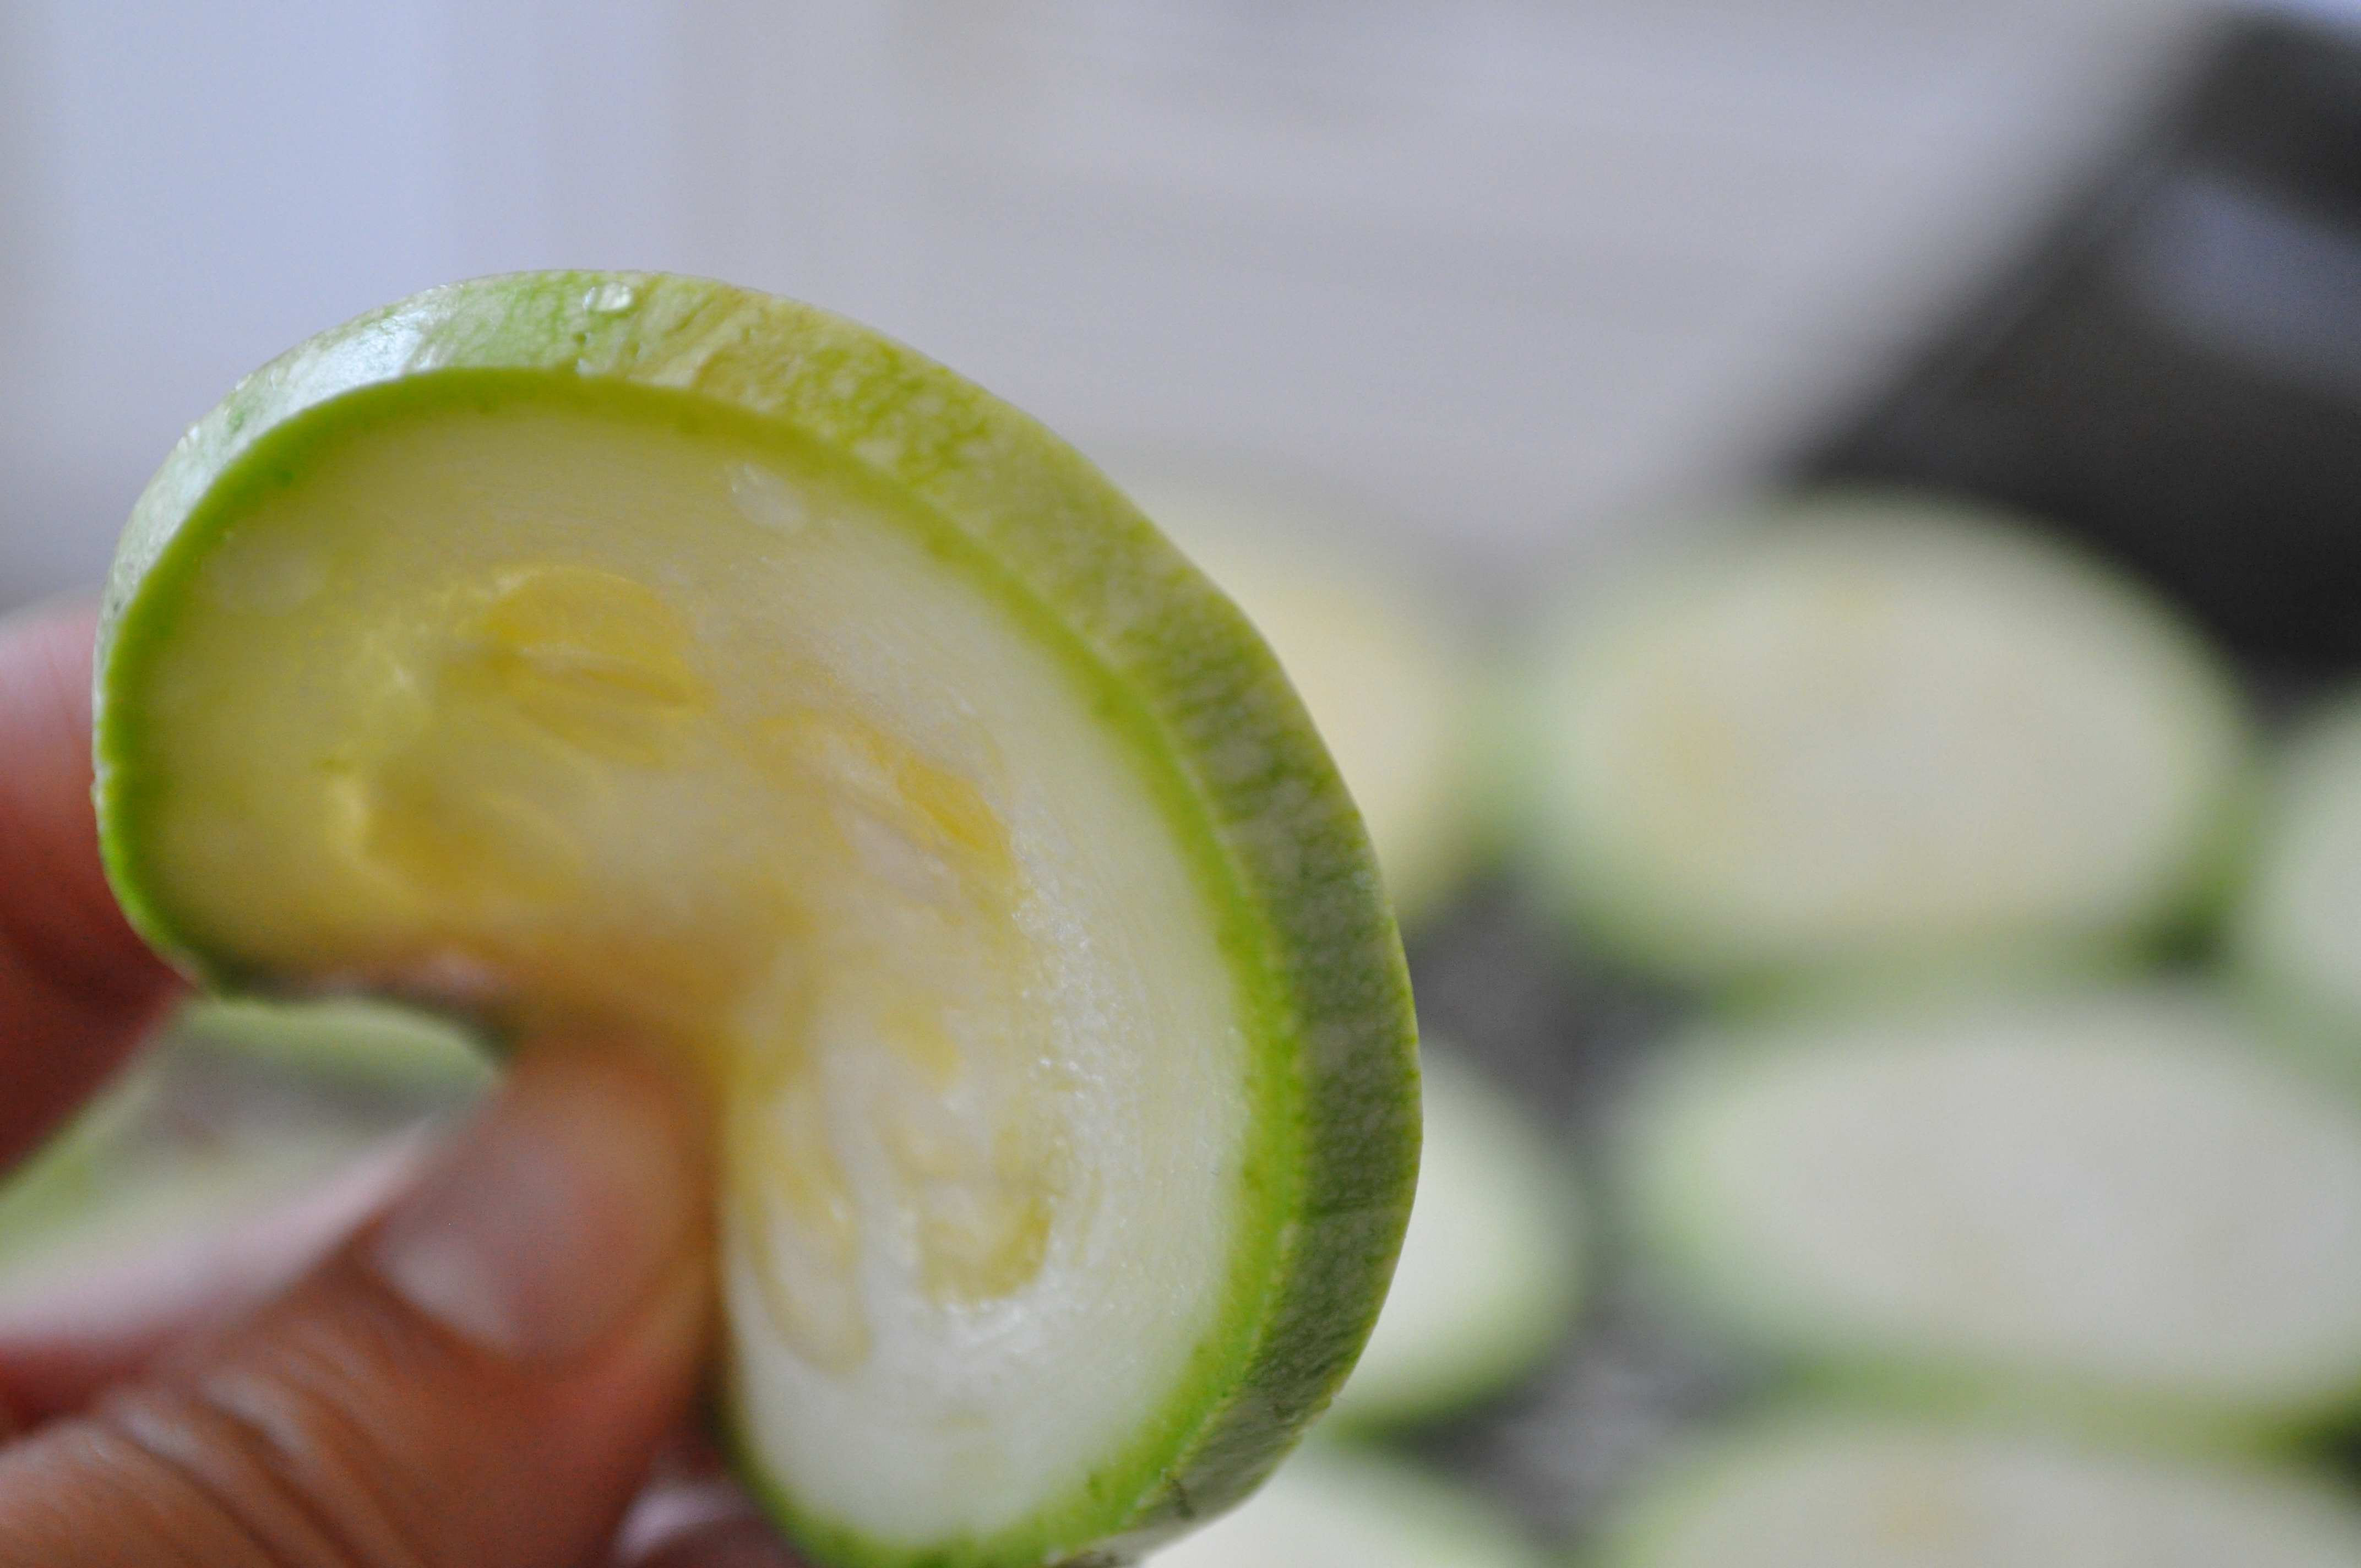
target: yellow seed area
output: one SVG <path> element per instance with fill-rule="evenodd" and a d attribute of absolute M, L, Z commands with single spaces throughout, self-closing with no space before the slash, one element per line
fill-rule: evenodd
<path fill-rule="evenodd" d="M 817 1366 L 843 1371 L 870 1354 L 874 1321 L 867 1294 L 878 1267 L 901 1268 L 941 1309 L 973 1306 L 1020 1291 L 1044 1266 L 1067 1175 L 1055 1084 L 1044 1080 L 1027 1005 L 1038 964 L 1016 918 L 1024 883 L 1011 836 L 984 784 L 861 717 L 860 705 L 819 673 L 741 713 L 722 699 L 696 627 L 659 593 L 629 576 L 578 564 L 516 563 L 450 591 L 398 663 L 368 742 L 339 762 L 356 860 L 446 921 L 446 950 L 512 980 L 539 1010 L 521 1026 L 621 1025 L 692 1054 L 714 1078 L 724 1116 L 724 1223 L 754 1266 L 776 1332 Z"/>
<path fill-rule="evenodd" d="M 506 899 L 538 900 L 567 896 L 578 887 L 586 868 L 581 847 L 561 815 L 528 788 L 509 787 L 502 774 L 520 773 L 514 754 L 495 743 L 471 746 L 455 736 L 445 749 L 423 753 L 409 750 L 388 758 L 368 777 L 363 846 L 365 852 L 418 887 L 433 889 L 473 907 Z M 480 766 L 468 770 L 459 751 L 476 751 Z"/>
<path fill-rule="evenodd" d="M 806 1063 L 791 1059 L 767 1066 L 747 1061 L 726 1110 L 725 1158 L 732 1198 L 728 1219 L 750 1249 L 767 1308 L 779 1332 L 817 1365 L 837 1371 L 859 1365 L 872 1345 L 854 1273 L 861 1255 L 855 1203 L 832 1142 L 826 1107 Z"/>
<path fill-rule="evenodd" d="M 654 768 L 678 760 L 686 727 L 710 713 L 713 694 L 692 665 L 695 639 L 685 619 L 653 591 L 621 576 L 584 566 L 520 569 L 503 575 L 445 677 L 453 694 L 511 706 L 518 717 L 606 762 Z"/>
<path fill-rule="evenodd" d="M 937 1299 L 973 1303 L 999 1298 L 1017 1290 L 1038 1272 L 1045 1259 L 1059 1191 L 1053 1152 L 1015 1126 L 1003 1127 L 988 1151 L 961 1151 L 969 1157 L 948 1169 L 940 1161 L 929 1172 L 905 1171 L 917 1187 L 913 1206 L 919 1217 L 924 1283 Z"/>

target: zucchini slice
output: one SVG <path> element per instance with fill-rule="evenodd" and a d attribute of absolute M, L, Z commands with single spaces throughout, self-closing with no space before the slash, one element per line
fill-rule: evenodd
<path fill-rule="evenodd" d="M 2361 699 L 2348 697 L 2312 722 L 2286 755 L 2262 832 L 2254 872 L 2233 916 L 2230 945 L 2243 969 L 2259 981 L 2267 999 L 2348 1060 L 2361 1046 Z"/>
<path fill-rule="evenodd" d="M 489 1079 L 489 1069 L 456 1033 L 359 1008 L 196 1004 L 183 1009 L 125 1074 L 0 1189 L 0 1316 L 137 1289 L 146 1269 L 216 1248 L 248 1224 L 261 1224 L 355 1175 L 355 1168 L 425 1122 L 458 1111 Z"/>
<path fill-rule="evenodd" d="M 2059 1438 L 1827 1413 L 1783 1419 L 1675 1465 L 1610 1522 L 1598 1568 L 2347 1568 L 2361 1561 L 2361 1511 L 2341 1486 L 2301 1471 L 2223 1464 L 2090 1448 Z"/>
<path fill-rule="evenodd" d="M 1530 1370 L 1565 1337 L 1577 1314 L 1582 1288 L 1584 1225 L 1576 1181 L 1567 1163 L 1516 1103 L 1477 1068 L 1430 1040 L 1422 1050 L 1424 1132 L 1415 1205 L 1385 1309 L 1357 1365 L 1332 1408 L 1330 1423 L 1354 1427 L 1394 1425 L 1448 1414 L 1498 1393 Z"/>
<path fill-rule="evenodd" d="M 1636 1110 L 1628 1172 L 1636 1214 L 1669 1276 L 1716 1320 L 1765 1350 L 1923 1395 L 2045 1408 L 2098 1426 L 2188 1425 L 2209 1435 L 2245 1436 L 2309 1423 L 2361 1405 L 2361 1104 L 2322 1085 L 2239 1013 L 2198 992 L 2154 988 L 1707 1031 Z"/>
<path fill-rule="evenodd" d="M 909 349 L 810 308 L 711 282 L 645 274 L 551 272 L 437 289 L 325 334 L 258 373 L 188 435 L 141 499 L 120 550 L 102 626 L 96 741 L 102 843 L 118 896 L 159 950 L 231 992 L 375 993 L 426 1003 L 501 1038 L 619 1037 L 707 1078 L 719 1115 L 726 1432 L 749 1482 L 808 1552 L 831 1563 L 973 1568 L 1131 1556 L 1253 1486 L 1344 1377 L 1377 1310 L 1408 1212 L 1418 1140 L 1413 1027 L 1400 945 L 1355 808 L 1274 660 L 1241 617 L 1093 468 L 1027 418 Z"/>
<path fill-rule="evenodd" d="M 1342 521 L 1304 517 L 1264 499 L 1180 485 L 1136 489 L 1148 512 L 1242 609 L 1272 647 L 1309 709 L 1354 795 L 1376 849 L 1394 908 L 1405 927 L 1439 908 L 1470 872 L 1477 845 L 1472 759 L 1478 680 L 1459 629 L 1451 624 L 1434 594 L 1365 544 L 1347 544 Z"/>
<path fill-rule="evenodd" d="M 243 1057 L 292 1079 L 313 1079 L 398 1096 L 407 1093 L 463 1096 L 491 1082 L 496 1071 L 488 1058 L 464 1032 L 416 1011 L 349 999 L 291 1003 L 248 1000 L 198 1000 L 182 1006 L 172 1025 L 173 1038 L 216 1051 Z"/>
<path fill-rule="evenodd" d="M 1630 962 L 1679 981 L 1722 986 L 1911 970 L 2062 966 L 2111 959 L 2159 933 L 2213 889 L 2246 758 L 2245 729 L 2230 682 L 2195 635 L 2142 592 L 2058 543 L 1943 503 L 1854 498 L 1800 502 L 1656 581 L 1562 614 L 1532 685 L 1528 776 L 1520 783 L 1542 875 L 1588 935 Z"/>
<path fill-rule="evenodd" d="M 1317 1442 L 1290 1461 L 1263 1490 L 1195 1536 L 1152 1558 L 1153 1568 L 1540 1568 L 1541 1555 L 1499 1512 L 1482 1500 L 1416 1466 Z"/>

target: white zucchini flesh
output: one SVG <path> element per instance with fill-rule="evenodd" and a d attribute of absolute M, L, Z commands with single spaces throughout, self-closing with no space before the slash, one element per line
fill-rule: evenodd
<path fill-rule="evenodd" d="M 563 271 L 474 280 L 403 300 L 302 345 L 239 385 L 168 457 L 125 531 L 100 622 L 94 731 L 101 846 L 115 891 L 141 934 L 193 977 L 238 994 L 362 994 L 422 1002 L 522 1051 L 554 1039 L 640 1052 L 700 1081 L 711 1118 L 721 1316 L 711 1376 L 718 1428 L 741 1478 L 806 1555 L 850 1568 L 1005 1568 L 1133 1556 L 1252 1487 L 1329 1401 L 1375 1318 L 1411 1203 L 1417 1150 L 1413 1020 L 1400 945 L 1366 834 L 1298 699 L 1246 620 L 1100 474 L 1032 420 L 902 345 L 823 312 L 706 280 Z"/>
<path fill-rule="evenodd" d="M 2241 962 L 2267 989 L 2272 1001 L 2285 1005 L 2348 1054 L 2361 1047 L 2361 699 L 2348 698 L 2314 722 L 2289 751 L 2258 848 L 2255 869 L 2234 916 L 2231 942 Z"/>
<path fill-rule="evenodd" d="M 1334 757 L 1376 847 L 1392 904 L 1406 925 L 1441 905 L 1470 868 L 1476 845 L 1473 715 L 1480 685 L 1463 635 L 1440 606 L 1441 596 L 1386 566 L 1382 551 L 1346 542 L 1341 521 L 1306 516 L 1254 496 L 1152 483 L 1132 488 L 1143 507 L 1243 609 L 1274 650 Z"/>
<path fill-rule="evenodd" d="M 1546 871 L 1591 934 L 1631 961 L 1686 981 L 1722 983 L 1905 965 L 2040 963 L 2108 955 L 2166 925 L 2207 890 L 2244 762 L 2244 728 L 2230 684 L 2200 642 L 2161 606 L 2058 544 L 1930 503 L 1823 501 L 1730 540 L 1681 570 L 1562 617 L 1532 685 L 1526 801 Z"/>
<path fill-rule="evenodd" d="M 1171 1388 L 1223 1303 L 1246 1112 L 1234 987 L 1198 888 L 1135 773 L 1046 651 L 845 479 L 789 471 L 652 427 L 523 408 L 423 416 L 318 462 L 302 487 L 260 504 L 206 564 L 155 709 L 181 804 L 159 817 L 169 898 L 185 920 L 257 964 L 300 972 L 441 972 L 456 1000 L 517 971 L 540 978 L 524 1033 L 597 1027 L 704 1041 L 708 996 L 724 995 L 730 1129 L 723 1274 L 750 1447 L 834 1517 L 871 1536 L 906 1543 L 1010 1529 L 1078 1485 Z M 420 525 L 380 525 L 389 495 Z"/>
<path fill-rule="evenodd" d="M 1416 1199 L 1391 1288 L 1363 1356 L 1330 1410 L 1332 1423 L 1377 1426 L 1444 1415 L 1493 1395 L 1540 1362 L 1568 1333 L 1578 1310 L 1583 1278 L 1584 1222 L 1576 1181 L 1566 1161 L 1525 1111 L 1476 1066 L 1430 1040 L 1422 1048 L 1423 1140 Z"/>
<path fill-rule="evenodd" d="M 1454 1486 L 1408 1464 L 1317 1443 L 1295 1456 L 1248 1500 L 1190 1537 L 1148 1559 L 1154 1568 L 1540 1568 L 1541 1555 L 1495 1508 Z"/>
<path fill-rule="evenodd" d="M 2340 1486 L 2309 1475 L 2092 1450 L 2059 1439 L 1827 1415 L 1782 1421 L 1679 1466 L 1620 1513 L 1598 1560 L 1602 1568 L 2353 1568 L 2361 1563 L 2361 1512 Z"/>
<path fill-rule="evenodd" d="M 1864 1375 L 1890 1375 L 1969 1398 L 2044 1402 L 2079 1412 L 2261 1427 L 2309 1421 L 2361 1403 L 2361 1104 L 2323 1088 L 2237 1011 L 2196 992 L 2159 988 L 1706 1032 L 1642 1104 L 1631 1127 L 1631 1188 L 1642 1228 L 1675 1281 L 1718 1321 L 1770 1351 Z"/>

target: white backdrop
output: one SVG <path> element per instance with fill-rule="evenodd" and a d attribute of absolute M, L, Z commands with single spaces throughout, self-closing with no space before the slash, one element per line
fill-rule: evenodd
<path fill-rule="evenodd" d="M 1117 463 L 1191 457 L 1311 479 L 1488 572 L 1610 543 L 1635 523 L 1735 485 L 1961 281 L 2088 150 L 2189 24 L 2176 0 L 707 0 L 665 6 L 598 0 L 0 0 L 0 605 L 95 577 L 124 510 L 172 438 L 237 376 L 301 336 L 378 302 L 448 278 L 534 265 L 631 265 L 708 272 L 811 298 L 884 325 L 1000 389 Z"/>

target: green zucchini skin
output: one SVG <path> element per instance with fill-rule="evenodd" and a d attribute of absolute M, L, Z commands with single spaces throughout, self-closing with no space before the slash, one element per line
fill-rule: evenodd
<path fill-rule="evenodd" d="M 2361 1410 L 2361 1301 L 2346 1288 L 2333 1333 L 2307 1324 L 2315 1374 L 2299 1382 L 2286 1370 L 2219 1376 L 2191 1345 L 2136 1366 L 2094 1346 L 2092 1328 L 2026 1330 L 2022 1319 L 1993 1338 L 1928 1315 L 1919 1296 L 1898 1307 L 1872 1297 L 1835 1266 L 1771 1260 L 1761 1223 L 1729 1220 L 1729 1159 L 1715 1153 L 1730 1108 L 1778 1106 L 1794 1087 L 1869 1082 L 1925 1058 L 1983 1063 L 1984 1071 L 2007 1072 L 2051 1050 L 2074 1062 L 2084 1088 L 2103 1071 L 2146 1075 L 2157 1086 L 2193 1071 L 2255 1093 L 2276 1115 L 2292 1116 L 2309 1151 L 2328 1135 L 2347 1161 L 2361 1146 L 2361 1117 L 2344 1092 L 2233 996 L 2204 987 L 2150 984 L 1971 999 L 1919 997 L 1850 1013 L 1705 1022 L 1693 1029 L 1660 1064 L 1623 1118 L 1615 1161 L 1628 1237 L 1651 1285 L 1698 1328 L 1804 1386 L 1852 1401 L 1965 1417 L 2028 1418 L 2108 1442 L 2211 1451 L 2278 1447 Z M 1959 1104 L 1925 1101 L 1927 1124 L 1980 1127 Z M 1801 1146 L 1794 1133 L 1751 1146 L 1763 1162 Z M 1975 1212 L 1971 1233 L 1989 1236 L 2007 1214 L 1990 1203 Z M 2081 1152 L 2106 1168 L 2103 1145 Z"/>
<path fill-rule="evenodd" d="M 1422 1063 L 1426 1124 L 1419 1201 L 1384 1317 L 1356 1370 L 1337 1398 L 1322 1431 L 1363 1434 L 1429 1422 L 1482 1405 L 1532 1373 L 1573 1332 L 1587 1288 L 1587 1212 L 1577 1178 L 1561 1151 L 1507 1090 L 1447 1045 L 1428 1040 Z"/>
<path fill-rule="evenodd" d="M 709 419 L 834 448 L 946 525 L 995 571 L 987 587 L 1071 664 L 1150 776 L 1166 817 L 1180 831 L 1249 1019 L 1251 1124 L 1241 1181 L 1249 1221 L 1218 1317 L 1180 1387 L 1073 1497 L 1002 1535 L 912 1552 L 832 1528 L 820 1500 L 792 1497 L 750 1465 L 747 1478 L 791 1534 L 831 1563 L 889 1568 L 973 1568 L 1127 1561 L 1248 1493 L 1279 1462 L 1347 1373 L 1373 1321 L 1399 1247 L 1414 1183 L 1419 1124 L 1414 1021 L 1399 938 L 1357 813 L 1278 665 L 1239 613 L 1084 458 L 1027 416 L 904 345 L 816 309 L 707 280 L 645 273 L 569 271 L 500 276 L 429 291 L 316 337 L 255 373 L 181 440 L 137 505 L 108 579 L 99 635 L 94 748 L 103 853 L 116 896 L 148 942 L 194 977 L 228 992 L 300 990 L 302 977 L 242 972 L 155 899 L 143 873 L 146 795 L 159 761 L 141 753 L 137 696 L 145 672 L 169 654 L 170 604 L 247 496 L 301 461 L 308 444 L 404 399 L 440 405 L 529 380 L 566 396 L 664 401 Z"/>

